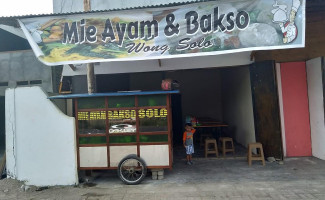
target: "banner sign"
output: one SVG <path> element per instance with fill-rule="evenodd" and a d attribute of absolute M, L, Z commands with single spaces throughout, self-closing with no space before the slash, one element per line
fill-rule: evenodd
<path fill-rule="evenodd" d="M 138 9 L 107 12 L 27 18 L 20 19 L 19 22 L 37 57 L 44 63 L 48 65 L 75 64 L 94 62 L 155 59 L 222 54 L 256 50 L 280 49 L 304 47 L 305 43 L 305 0 L 217 0 L 172 7 Z"/>

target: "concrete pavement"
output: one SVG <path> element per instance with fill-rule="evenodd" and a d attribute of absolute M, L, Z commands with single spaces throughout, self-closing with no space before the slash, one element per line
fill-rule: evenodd
<path fill-rule="evenodd" d="M 190 166 L 186 165 L 184 160 L 175 160 L 174 169 L 171 171 L 165 171 L 165 180 L 151 180 L 150 174 L 140 185 L 131 186 L 122 184 L 118 178 L 116 171 L 95 172 L 92 184 L 81 184 L 75 187 L 70 186 L 62 187 L 53 187 L 40 191 L 35 191 L 35 187 L 25 192 L 20 187 L 22 183 L 18 183 L 11 180 L 0 180 L 0 199 L 85 199 L 89 200 L 118 199 L 200 199 L 245 199 L 249 200 L 262 199 L 278 200 L 285 199 L 325 199 L 325 162 L 316 158 L 310 157 L 303 158 L 289 158 L 285 160 L 283 165 L 276 163 L 266 163 L 266 166 L 262 166 L 260 162 L 255 161 L 250 168 L 244 158 L 208 159 L 196 159 L 194 165 Z M 12 187 L 5 192 L 6 188 L 5 181 L 7 181 Z"/>

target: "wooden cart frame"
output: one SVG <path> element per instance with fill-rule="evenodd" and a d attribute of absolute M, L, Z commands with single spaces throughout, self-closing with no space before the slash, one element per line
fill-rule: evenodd
<path fill-rule="evenodd" d="M 75 118 L 78 170 L 103 170 L 118 169 L 118 173 L 123 182 L 130 184 L 137 184 L 143 180 L 127 181 L 123 177 L 123 170 L 127 170 L 132 173 L 142 169 L 141 179 L 144 178 L 147 169 L 172 169 L 173 154 L 172 145 L 173 141 L 172 126 L 171 94 L 176 94 L 180 91 L 156 91 L 134 92 L 101 93 L 91 94 L 72 94 L 50 97 L 50 99 L 73 99 L 74 114 Z M 129 102 L 135 103 L 122 105 L 117 102 L 119 98 L 123 100 L 123 98 L 127 98 Z M 127 124 L 112 125 L 115 119 L 118 123 L 128 120 Z M 92 129 L 100 123 L 100 129 Z M 126 125 L 132 129 L 122 128 L 118 128 Z M 92 127 L 85 131 L 85 126 Z M 138 163 L 131 167 L 132 162 Z M 150 105 L 144 104 L 148 101 Z M 159 102 L 156 106 L 155 101 Z M 99 105 L 97 99 L 101 102 Z M 115 97 L 115 105 L 113 100 Z M 155 100 L 155 97 L 159 98 Z"/>
<path fill-rule="evenodd" d="M 171 94 L 179 94 L 178 90 L 173 91 L 156 91 L 134 92 L 101 93 L 91 94 L 72 94 L 50 97 L 50 99 L 73 99 L 73 104 L 76 128 L 77 162 L 79 170 L 103 170 L 118 169 L 119 177 L 123 180 L 120 175 L 123 171 L 119 170 L 124 163 L 127 169 L 130 164 L 125 164 L 127 161 L 132 160 L 138 162 L 137 166 L 144 166 L 146 172 L 147 169 L 172 169 L 173 154 L 172 145 L 173 141 L 172 124 Z M 125 125 L 133 127 L 129 133 L 130 129 L 118 129 L 117 134 L 115 130 L 110 122 L 114 123 L 114 118 L 119 122 L 121 117 L 123 122 L 128 114 L 130 124 Z M 130 106 L 122 106 L 118 103 L 113 101 L 115 97 L 132 99 L 135 103 Z M 101 123 L 101 129 L 88 129 L 85 134 L 83 120 L 85 124 L 91 124 Z M 160 100 L 152 100 L 148 100 L 150 105 L 145 105 L 144 97 L 159 97 Z M 97 99 L 102 102 L 98 108 L 96 103 L 92 104 L 91 99 Z M 117 138 L 129 138 L 124 142 L 113 142 Z M 120 156 L 119 165 L 114 158 L 116 155 Z M 128 152 L 123 155 L 126 149 L 134 149 L 134 152 Z M 134 167 L 128 171 L 136 171 L 138 167 Z M 97 160 L 100 164 L 95 162 L 91 164 L 90 160 Z M 117 124 L 114 128 L 119 127 L 124 124 Z M 83 142 L 88 141 L 100 141 L 92 143 Z M 80 106 L 86 101 L 86 106 Z M 161 102 L 155 106 L 156 101 Z M 100 153 L 95 152 L 100 148 Z M 125 182 L 129 185 L 134 183 Z M 90 130 L 96 130 L 94 132 L 88 131 Z M 131 111 L 132 117 L 129 116 Z M 94 122 L 96 120 L 100 121 Z"/>

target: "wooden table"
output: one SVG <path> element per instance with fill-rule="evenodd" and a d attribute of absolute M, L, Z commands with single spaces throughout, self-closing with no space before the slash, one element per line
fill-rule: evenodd
<path fill-rule="evenodd" d="M 197 118 L 200 125 L 196 126 L 193 127 L 204 128 L 208 128 L 223 127 L 227 127 L 228 125 L 222 122 L 218 121 L 217 121 L 214 119 L 206 117 Z"/>
<path fill-rule="evenodd" d="M 195 128 L 213 128 L 224 127 L 228 127 L 228 125 L 226 124 L 215 124 L 209 123 L 211 124 L 203 124 L 192 126 Z"/>
<path fill-rule="evenodd" d="M 206 132 L 207 131 L 202 129 L 208 129 L 209 128 L 214 129 L 212 128 L 217 128 L 217 130 L 216 132 L 212 130 L 210 133 L 210 135 L 216 139 L 218 141 L 222 134 L 221 128 L 224 127 L 228 127 L 228 125 L 221 122 L 203 122 L 205 123 L 200 123 L 200 125 L 194 125 L 193 127 L 196 129 L 201 129 L 203 130 L 201 131 L 197 131 L 199 132 L 200 140 L 200 146 L 202 146 L 202 141 L 201 141 L 203 137 L 200 136 L 202 136 L 206 137 L 207 136 Z"/>

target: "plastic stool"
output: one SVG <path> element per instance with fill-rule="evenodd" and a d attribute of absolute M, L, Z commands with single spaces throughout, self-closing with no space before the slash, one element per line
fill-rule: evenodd
<path fill-rule="evenodd" d="M 219 140 L 221 144 L 221 148 L 223 155 L 224 158 L 226 154 L 228 152 L 233 152 L 233 155 L 235 155 L 235 150 L 234 146 L 233 139 L 229 137 L 222 137 L 220 138 L 219 139 Z M 227 148 L 227 142 L 231 144 L 231 147 L 229 148 Z"/>
<path fill-rule="evenodd" d="M 252 161 L 255 160 L 261 160 L 264 167 L 265 163 L 264 154 L 262 144 L 260 143 L 251 143 L 249 144 L 248 145 L 248 153 L 247 157 L 249 166 L 253 165 L 252 164 Z M 256 149 L 258 153 L 257 155 L 253 155 L 252 149 Z"/>
<path fill-rule="evenodd" d="M 215 154 L 217 158 L 218 156 L 218 149 L 217 144 L 215 139 L 211 139 L 209 138 L 205 140 L 205 158 L 207 158 L 208 154 Z M 209 144 L 210 146 L 213 145 L 213 149 L 209 150 Z"/>

